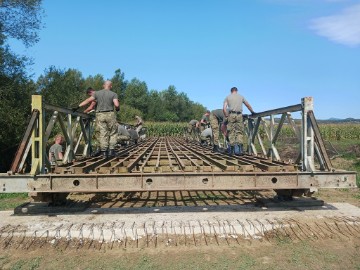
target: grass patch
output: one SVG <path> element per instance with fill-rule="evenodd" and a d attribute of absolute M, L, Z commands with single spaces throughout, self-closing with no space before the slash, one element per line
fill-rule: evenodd
<path fill-rule="evenodd" d="M 0 193 L 0 200 L 3 199 L 21 198 L 20 199 L 28 198 L 28 194 L 26 193 Z"/>
<path fill-rule="evenodd" d="M 27 193 L 0 193 L 0 210 L 8 210 L 12 209 L 21 204 L 28 201 L 29 200 L 28 195 Z"/>

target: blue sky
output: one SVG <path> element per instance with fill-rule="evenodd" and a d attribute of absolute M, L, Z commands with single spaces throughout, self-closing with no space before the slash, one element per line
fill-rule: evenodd
<path fill-rule="evenodd" d="M 124 73 L 127 80 L 135 77 L 147 83 L 149 89 L 162 90 L 173 84 L 179 92 L 184 92 L 193 100 L 201 103 L 209 109 L 221 108 L 223 100 L 229 93 L 231 87 L 235 85 L 257 112 L 300 103 L 302 97 L 309 96 L 314 97 L 315 114 L 318 119 L 355 117 L 360 119 L 360 1 L 344 0 L 160 0 L 108 0 L 104 1 L 86 0 L 43 0 L 45 28 L 40 31 L 40 42 L 31 48 L 25 49 L 17 43 L 11 43 L 15 51 L 33 57 L 34 63 L 31 69 L 35 80 L 51 65 L 61 68 L 76 68 L 85 76 L 100 74 L 109 79 L 119 67 Z"/>

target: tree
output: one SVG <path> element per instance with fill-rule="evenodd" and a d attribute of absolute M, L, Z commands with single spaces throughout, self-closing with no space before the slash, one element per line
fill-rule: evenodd
<path fill-rule="evenodd" d="M 103 88 L 104 80 L 105 82 L 103 75 L 99 74 L 98 74 L 94 76 L 89 76 L 85 79 L 84 84 L 86 89 L 90 87 L 91 87 L 96 90 L 99 90 Z"/>
<path fill-rule="evenodd" d="M 128 83 L 125 79 L 125 76 L 123 72 L 122 73 L 120 69 L 117 69 L 115 72 L 114 76 L 111 78 L 112 84 L 112 91 L 113 91 L 118 94 L 118 99 L 119 97 L 120 102 L 124 100 L 125 95 L 125 91 Z"/>
<path fill-rule="evenodd" d="M 26 68 L 30 63 L 27 57 L 14 54 L 7 43 L 9 38 L 13 38 L 18 40 L 28 47 L 34 44 L 38 41 L 38 31 L 41 27 L 42 10 L 41 7 L 41 0 L 1 0 L 0 5 L 0 102 L 0 171 L 4 171 L 9 169 L 12 155 L 16 152 L 16 146 L 19 142 L 25 129 L 31 110 L 31 95 L 36 92 L 36 85 L 27 75 Z"/>
<path fill-rule="evenodd" d="M 70 108 L 78 104 L 87 97 L 85 91 L 86 87 L 85 87 L 81 72 L 74 69 L 63 70 L 55 68 L 53 66 L 45 71 L 45 75 L 41 75 L 37 81 L 37 85 L 39 94 L 43 95 L 45 101 L 50 104 L 65 107 Z"/>
<path fill-rule="evenodd" d="M 120 110 L 118 114 L 117 115 L 117 120 L 121 122 L 122 123 L 127 123 L 129 124 L 134 123 L 135 119 L 134 120 L 134 115 L 142 115 L 142 112 L 128 105 L 125 104 L 120 106 Z"/>
<path fill-rule="evenodd" d="M 164 106 L 163 105 L 163 101 L 159 92 L 155 90 L 151 90 L 149 93 L 148 104 L 148 112 L 147 117 L 149 120 L 156 121 L 165 121 L 167 120 L 165 114 L 166 110 Z"/>
<path fill-rule="evenodd" d="M 148 107 L 148 91 L 146 83 L 134 78 L 127 85 L 125 90 L 124 101 L 125 104 L 139 110 L 140 111 L 146 116 Z"/>
<path fill-rule="evenodd" d="M 2 0 L 0 3 L 0 30 L 3 41 L 9 38 L 13 38 L 22 41 L 24 45 L 28 47 L 34 44 L 39 41 L 38 32 L 42 26 L 41 21 L 43 13 L 41 5 L 42 1 L 40 0 Z"/>

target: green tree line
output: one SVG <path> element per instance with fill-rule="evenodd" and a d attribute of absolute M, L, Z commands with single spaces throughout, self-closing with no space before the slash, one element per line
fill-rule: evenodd
<path fill-rule="evenodd" d="M 35 79 L 29 74 L 28 69 L 31 65 L 32 59 L 25 56 L 14 54 L 9 45 L 9 39 L 15 39 L 23 43 L 27 48 L 39 41 L 38 33 L 43 26 L 42 21 L 43 13 L 41 0 L 0 0 L 0 7 L 0 173 L 9 169 L 12 158 L 23 135 L 31 113 L 31 96 L 35 94 L 43 95 L 46 103 L 70 108 L 78 104 L 86 98 L 86 89 L 90 87 L 100 91 L 105 79 L 100 73 L 93 76 L 84 77 L 80 71 L 75 69 L 63 69 L 50 66 L 39 78 Z M 110 79 L 113 83 L 113 91 L 118 94 L 120 102 L 120 113 L 118 113 L 119 121 L 126 122 L 134 122 L 134 115 L 141 115 L 145 121 L 156 121 L 183 122 L 200 118 L 205 109 L 201 104 L 191 101 L 185 93 L 177 91 L 175 86 L 170 86 L 166 89 L 157 90 L 148 88 L 146 83 L 136 78 L 127 80 L 124 73 L 119 69 L 114 71 L 114 75 Z"/>
<path fill-rule="evenodd" d="M 205 110 L 204 106 L 198 103 L 191 101 L 185 93 L 177 91 L 175 87 L 171 85 L 167 89 L 161 90 L 148 90 L 146 82 L 134 78 L 129 81 L 125 79 L 124 73 L 118 68 L 114 73 L 113 77 L 109 78 L 113 83 L 112 91 L 117 92 L 120 102 L 120 112 L 118 115 L 120 121 L 125 122 L 134 122 L 134 115 L 140 115 L 144 120 L 155 121 L 186 122 L 194 118 L 199 119 Z M 52 66 L 47 69 L 44 74 L 39 77 L 35 84 L 37 94 L 43 95 L 45 102 L 49 104 L 70 108 L 76 105 L 86 98 L 86 88 L 91 87 L 97 90 L 101 90 L 105 79 L 101 74 L 84 78 L 79 70 L 73 69 L 59 69 Z"/>

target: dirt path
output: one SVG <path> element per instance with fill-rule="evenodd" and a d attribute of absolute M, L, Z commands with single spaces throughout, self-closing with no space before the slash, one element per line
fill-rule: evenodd
<path fill-rule="evenodd" d="M 257 192 L 173 192 L 70 195 L 74 201 L 88 202 L 89 208 L 83 212 L 75 213 L 28 216 L 14 216 L 12 211 L 0 211 L 0 269 L 210 269 L 360 269 L 360 190 L 320 190 L 316 197 L 325 200 L 325 205 L 316 207 L 272 208 L 267 209 L 255 203 L 257 198 L 269 198 L 275 194 L 271 191 Z"/>

